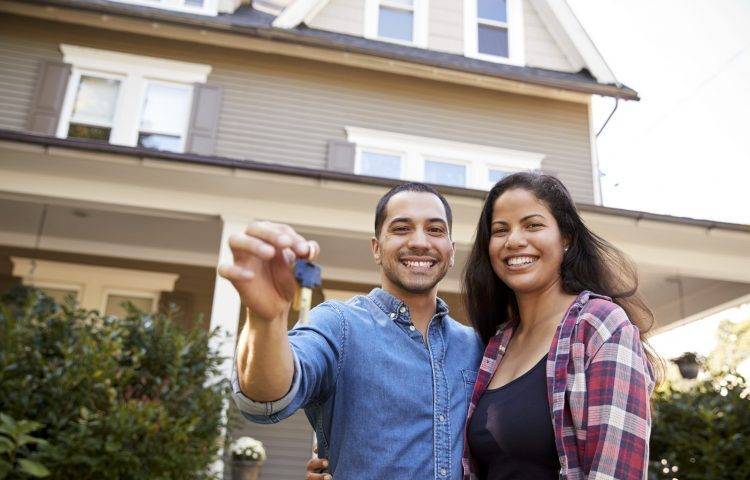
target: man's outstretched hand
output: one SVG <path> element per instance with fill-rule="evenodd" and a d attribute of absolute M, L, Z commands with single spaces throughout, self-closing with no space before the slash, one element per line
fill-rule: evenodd
<path fill-rule="evenodd" d="M 296 281 L 294 277 L 293 266 L 296 259 L 306 259 L 313 261 L 320 249 L 316 242 L 307 240 L 287 225 L 263 221 L 250 223 L 243 234 L 234 234 L 230 236 L 229 243 L 233 256 L 233 264 L 229 265 L 224 264 L 219 266 L 218 273 L 232 283 L 239 294 L 242 301 L 259 319 L 269 321 L 282 317 L 287 314 L 296 289 Z"/>

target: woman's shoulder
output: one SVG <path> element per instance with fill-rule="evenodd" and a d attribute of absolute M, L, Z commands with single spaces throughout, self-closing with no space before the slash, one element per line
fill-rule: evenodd
<path fill-rule="evenodd" d="M 589 294 L 583 296 L 582 306 L 578 314 L 577 323 L 580 338 L 591 348 L 606 342 L 624 329 L 635 328 L 624 309 L 608 297 L 590 292 L 584 292 Z"/>

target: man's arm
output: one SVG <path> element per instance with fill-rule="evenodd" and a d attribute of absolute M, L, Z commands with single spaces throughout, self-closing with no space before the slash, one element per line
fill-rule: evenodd
<path fill-rule="evenodd" d="M 242 301 L 254 315 L 248 315 L 238 343 L 236 366 L 240 389 L 244 395 L 258 402 L 270 402 L 283 397 L 291 388 L 294 372 L 294 361 L 287 335 L 287 321 L 289 309 L 297 285 L 292 271 L 296 258 L 313 258 L 318 250 L 317 243 L 307 241 L 288 226 L 269 222 L 255 222 L 250 224 L 243 234 L 230 236 L 229 242 L 233 255 L 233 265 L 220 265 L 217 273 L 232 282 Z"/>

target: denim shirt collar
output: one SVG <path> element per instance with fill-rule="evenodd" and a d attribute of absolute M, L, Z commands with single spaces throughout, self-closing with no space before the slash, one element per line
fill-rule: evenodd
<path fill-rule="evenodd" d="M 376 287 L 368 294 L 368 298 L 374 302 L 381 310 L 393 319 L 408 323 L 410 322 L 408 308 L 405 302 L 397 298 L 382 288 Z M 438 297 L 436 307 L 435 318 L 441 319 L 448 314 L 449 310 L 447 303 Z"/>

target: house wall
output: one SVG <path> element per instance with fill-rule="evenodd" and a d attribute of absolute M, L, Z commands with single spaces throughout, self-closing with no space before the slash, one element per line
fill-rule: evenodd
<path fill-rule="evenodd" d="M 179 308 L 180 314 L 174 319 L 181 325 L 192 328 L 197 326 L 208 328 L 210 317 L 215 277 L 215 270 L 210 268 L 167 263 L 142 261 L 127 259 L 42 250 L 36 251 L 29 249 L 0 245 L 0 294 L 13 286 L 21 283 L 21 279 L 12 275 L 12 263 L 9 258 L 13 256 L 105 267 L 123 268 L 164 273 L 173 273 L 179 275 L 172 292 L 162 292 L 160 304 L 175 303 Z"/>
<path fill-rule="evenodd" d="M 464 0 L 429 0 L 428 25 L 428 49 L 464 55 Z M 573 71 L 574 69 L 543 23 L 533 5 L 526 1 L 523 6 L 526 64 L 530 66 L 563 71 Z M 310 27 L 358 36 L 364 36 L 364 18 L 365 0 L 331 0 L 310 23 Z"/>
<path fill-rule="evenodd" d="M 164 40 L 154 42 L 153 38 L 83 27 L 71 29 L 69 25 L 4 16 L 0 20 L 0 64 L 7 67 L 0 70 L 0 128 L 24 130 L 34 83 L 41 60 L 61 60 L 59 45 L 65 43 L 208 64 L 213 66 L 208 82 L 223 86 L 223 100 L 219 124 L 216 153 L 221 156 L 280 164 L 325 168 L 328 140 L 345 138 L 344 126 L 353 126 L 545 154 L 543 168 L 560 176 L 578 201 L 590 204 L 594 201 L 587 105 L 476 88 L 277 56 Z"/>

